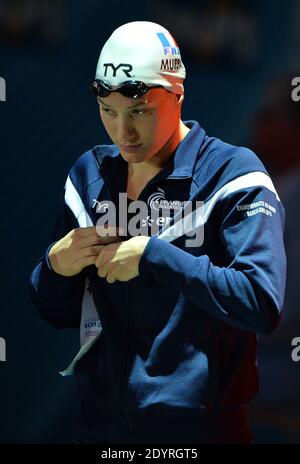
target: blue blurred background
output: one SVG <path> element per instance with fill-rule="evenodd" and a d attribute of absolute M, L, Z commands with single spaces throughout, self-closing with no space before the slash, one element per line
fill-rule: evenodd
<path fill-rule="evenodd" d="M 79 336 L 76 330 L 57 331 L 40 319 L 28 296 L 27 285 L 30 273 L 48 243 L 56 215 L 59 199 L 68 171 L 75 160 L 86 150 L 97 144 L 110 142 L 100 122 L 96 103 L 89 90 L 101 47 L 115 28 L 129 21 L 148 20 L 160 23 L 171 31 L 179 44 L 187 72 L 182 120 L 197 119 L 209 135 L 219 137 L 230 143 L 247 146 L 255 150 L 269 170 L 286 210 L 286 246 L 289 263 L 285 309 L 280 327 L 272 335 L 260 337 L 258 361 L 261 381 L 260 394 L 248 407 L 248 415 L 257 443 L 300 443 L 300 363 L 292 359 L 292 340 L 300 335 L 300 281 L 298 272 L 300 227 L 298 208 L 300 197 L 300 103 L 291 99 L 291 79 L 300 75 L 300 3 L 296 0 L 228 1 L 175 1 L 153 0 L 124 2 L 113 0 L 0 0 L 0 76 L 6 80 L 6 101 L 0 101 L 1 204 L 1 277 L 0 334 L 6 341 L 6 361 L 0 361 L 0 443 L 70 443 L 73 423 L 79 411 L 79 399 L 73 378 L 61 378 L 58 371 L 65 367 L 78 348 Z"/>

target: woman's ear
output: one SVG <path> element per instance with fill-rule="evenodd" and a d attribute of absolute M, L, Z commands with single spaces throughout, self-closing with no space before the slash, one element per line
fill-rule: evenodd
<path fill-rule="evenodd" d="M 184 99 L 184 94 L 176 94 L 178 104 L 182 104 L 182 103 Z"/>

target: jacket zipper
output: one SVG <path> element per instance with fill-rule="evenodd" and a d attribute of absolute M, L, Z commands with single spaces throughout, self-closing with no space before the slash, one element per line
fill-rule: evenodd
<path fill-rule="evenodd" d="M 129 321 L 125 345 L 126 349 L 123 365 L 121 383 L 121 395 L 126 418 L 131 434 L 132 438 L 132 442 L 135 443 L 135 433 L 134 428 L 130 420 L 127 397 L 126 398 L 127 388 L 127 382 L 126 384 L 128 364 L 131 337 L 133 326 L 134 319 L 133 316 L 133 311 L 131 303 L 131 285 L 132 284 L 128 283 L 129 288 L 128 289 L 128 299 L 129 317 Z M 124 384 L 125 388 L 122 388 Z"/>
<path fill-rule="evenodd" d="M 122 372 L 120 385 L 121 389 L 121 395 L 123 407 L 124 412 L 128 426 L 132 436 L 132 442 L 135 443 L 135 433 L 134 428 L 130 419 L 128 407 L 128 403 L 126 395 L 127 386 L 126 382 L 129 353 L 130 343 L 133 326 L 134 319 L 133 315 L 133 311 L 131 307 L 131 285 L 129 282 L 128 287 L 128 299 L 129 317 L 129 321 L 125 345 L 126 351 L 122 367 Z M 111 185 L 103 171 L 102 167 L 95 158 L 99 170 L 102 176 L 106 183 L 107 187 L 112 199 L 114 198 L 112 192 Z M 157 179 L 153 178 L 144 188 L 140 194 L 138 200 L 141 200 L 141 197 L 143 197 L 149 188 L 151 186 L 156 183 L 161 179 Z M 123 387 L 124 384 L 125 390 Z"/>
<path fill-rule="evenodd" d="M 130 289 L 131 285 L 129 282 L 128 295 L 129 321 L 128 328 L 126 336 L 125 347 L 126 351 L 125 354 L 125 358 L 123 358 L 123 363 L 121 369 L 121 375 L 120 390 L 124 413 L 127 422 L 132 438 L 132 442 L 135 443 L 135 438 L 134 440 L 135 435 L 133 426 L 130 420 L 128 406 L 128 402 L 126 396 L 126 377 L 128 361 L 129 356 L 130 336 L 132 331 L 133 321 L 133 316 L 131 308 L 131 298 Z M 101 167 L 97 161 L 98 168 L 101 174 L 106 183 L 107 187 L 112 199 L 114 199 L 112 190 L 111 185 Z"/>

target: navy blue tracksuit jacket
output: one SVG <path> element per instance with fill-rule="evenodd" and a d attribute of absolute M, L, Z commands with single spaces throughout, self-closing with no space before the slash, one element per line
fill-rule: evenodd
<path fill-rule="evenodd" d="M 85 279 L 89 278 L 90 288 L 102 327 L 102 334 L 76 365 L 75 373 L 82 400 L 81 413 L 75 432 L 76 441 L 88 443 L 195 443 L 250 442 L 252 438 L 244 417 L 243 406 L 258 393 L 258 374 L 256 360 L 257 335 L 271 333 L 278 324 L 283 305 L 286 267 L 283 239 L 284 210 L 265 167 L 251 150 L 230 145 L 214 137 L 209 137 L 196 121 L 184 122 L 191 129 L 162 170 L 149 182 L 140 195 L 139 200 L 147 202 L 152 198 L 160 199 L 169 204 L 188 201 L 204 201 L 204 240 L 199 246 L 187 247 L 185 234 L 170 241 L 164 240 L 159 233 L 150 238 L 139 264 L 139 276 L 128 282 L 109 283 L 98 276 L 96 266 L 88 266 L 77 276 L 65 277 L 52 271 L 48 258 L 48 251 L 53 243 L 84 223 L 86 217 L 94 226 L 102 213 L 94 206 L 110 200 L 118 206 L 118 194 L 126 191 L 127 165 L 115 145 L 99 145 L 83 154 L 70 170 L 50 243 L 30 276 L 31 297 L 42 318 L 57 328 L 79 328 Z"/>

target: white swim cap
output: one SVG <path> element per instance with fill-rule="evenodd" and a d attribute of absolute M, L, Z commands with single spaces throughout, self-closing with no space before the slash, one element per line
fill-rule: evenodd
<path fill-rule="evenodd" d="M 137 21 L 123 24 L 115 30 L 104 45 L 100 54 L 97 66 L 95 79 L 107 81 L 114 90 L 125 81 L 140 81 L 149 86 L 154 85 L 162 86 L 169 91 L 179 94 L 184 94 L 183 81 L 186 75 L 184 64 L 182 62 L 179 48 L 175 40 L 169 31 L 160 25 L 153 22 L 143 21 Z"/>

